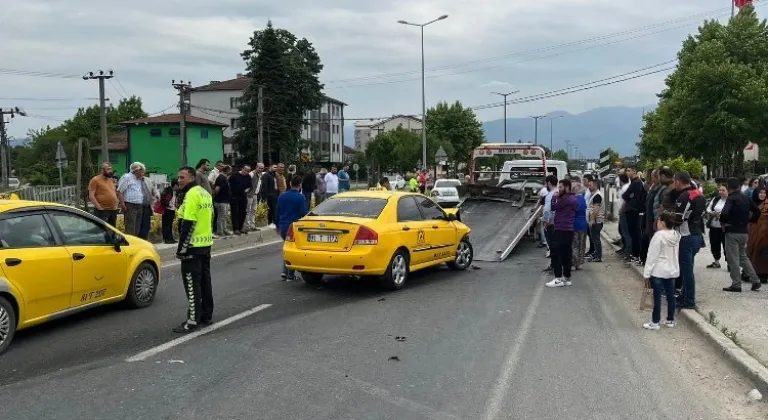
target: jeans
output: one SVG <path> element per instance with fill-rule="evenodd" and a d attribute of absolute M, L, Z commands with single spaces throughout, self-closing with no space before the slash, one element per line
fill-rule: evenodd
<path fill-rule="evenodd" d="M 602 253 L 601 232 L 603 227 L 603 223 L 594 223 L 590 229 L 590 242 L 594 248 L 593 256 L 597 259 L 602 259 Z"/>
<path fill-rule="evenodd" d="M 731 288 L 741 288 L 742 280 L 740 270 L 748 277 L 753 284 L 760 284 L 760 280 L 756 273 L 752 264 L 746 253 L 746 247 L 748 238 L 748 234 L 744 233 L 725 233 L 726 260 L 728 264 L 729 273 L 732 281 Z"/>
<path fill-rule="evenodd" d="M 572 257 L 572 251 L 574 232 L 572 231 L 564 231 L 554 230 L 550 237 L 551 241 L 550 242 L 551 262 L 555 277 L 568 279 L 571 277 Z"/>
<path fill-rule="evenodd" d="M 640 215 L 635 212 L 625 212 L 627 231 L 628 235 L 631 242 L 631 253 L 633 257 L 638 258 L 640 257 L 641 248 L 641 244 L 642 238 L 641 239 L 640 220 Z"/>
<path fill-rule="evenodd" d="M 277 195 L 271 195 L 266 197 L 266 201 L 268 208 L 267 214 L 268 224 L 271 225 L 275 223 L 275 219 L 276 213 L 275 213 L 277 202 Z"/>
<path fill-rule="evenodd" d="M 149 235 L 151 228 L 151 218 L 154 212 L 151 206 L 143 206 L 143 209 L 140 222 L 140 227 L 138 236 L 142 239 L 147 239 Z"/>
<path fill-rule="evenodd" d="M 255 216 L 256 210 L 258 206 L 258 200 L 255 195 L 247 198 L 246 220 L 245 225 L 246 230 L 253 230 L 256 228 L 255 223 Z"/>
<path fill-rule="evenodd" d="M 230 210 L 232 227 L 235 232 L 242 232 L 243 230 L 246 218 L 247 202 L 247 197 L 244 195 L 233 195 L 230 200 Z"/>
<path fill-rule="evenodd" d="M 621 213 L 619 220 L 619 231 L 622 241 L 622 249 L 625 255 L 631 255 L 632 251 L 632 244 L 631 239 L 629 236 L 627 225 L 627 221 L 626 217 L 624 213 Z"/>
<path fill-rule="evenodd" d="M 308 192 L 302 192 L 302 193 L 304 196 L 307 206 L 308 209 L 312 208 L 311 207 L 312 196 L 312 192 L 310 191 Z"/>
<path fill-rule="evenodd" d="M 546 224 L 542 221 L 539 222 L 539 226 L 540 240 L 542 245 L 547 245 L 546 228 Z"/>
<path fill-rule="evenodd" d="M 652 323 L 658 324 L 660 322 L 661 310 L 662 291 L 666 293 L 667 301 L 667 321 L 674 321 L 675 301 L 675 292 L 674 287 L 675 279 L 667 279 L 652 277 L 651 279 L 651 283 L 653 290 L 653 296 L 654 304 L 652 312 Z"/>
<path fill-rule="evenodd" d="M 138 236 L 141 227 L 142 215 L 144 207 L 140 204 L 126 203 L 126 210 L 124 214 L 124 223 L 125 233 L 129 235 Z"/>
<path fill-rule="evenodd" d="M 175 210 L 164 209 L 165 210 L 162 216 L 162 234 L 164 242 L 174 242 L 174 237 L 172 229 L 173 223 L 175 219 Z"/>
<path fill-rule="evenodd" d="M 295 279 L 295 270 L 290 269 L 285 263 L 285 260 L 283 260 L 283 269 L 282 273 L 286 279 L 291 280 Z M 284 236 L 282 240 L 285 240 Z"/>
<path fill-rule="evenodd" d="M 682 305 L 691 307 L 695 306 L 695 281 L 694 268 L 695 256 L 701 248 L 702 238 L 702 234 L 693 234 L 682 237 L 679 248 L 679 263 L 681 276 L 679 277 L 680 281 L 675 284 L 682 287 Z"/>
<path fill-rule="evenodd" d="M 214 233 L 217 235 L 222 236 L 226 234 L 226 217 L 227 211 L 229 204 L 225 202 L 214 202 L 214 208 L 217 215 L 215 222 L 215 226 Z"/>
<path fill-rule="evenodd" d="M 108 224 L 114 227 L 116 226 L 117 214 L 117 210 L 95 210 L 94 215 Z"/>

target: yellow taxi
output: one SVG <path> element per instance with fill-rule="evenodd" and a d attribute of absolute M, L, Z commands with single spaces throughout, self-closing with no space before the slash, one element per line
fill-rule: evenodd
<path fill-rule="evenodd" d="M 75 208 L 59 204 L 17 200 L 0 200 L 0 354 L 8 348 L 16 331 L 81 311 L 97 305 L 125 301 L 130 307 L 139 308 L 150 305 L 155 296 L 159 279 L 160 258 L 152 244 L 139 238 L 125 235 L 96 217 Z"/>
<path fill-rule="evenodd" d="M 306 283 L 318 284 L 326 274 L 379 277 L 383 286 L 393 290 L 402 288 L 411 272 L 444 263 L 457 270 L 467 269 L 473 261 L 473 248 L 469 238 L 470 228 L 460 221 L 457 209 L 443 209 L 428 197 L 417 193 L 380 191 L 358 191 L 338 194 L 324 201 L 305 216 L 289 227 L 283 249 L 284 260 L 287 267 L 300 273 Z"/>

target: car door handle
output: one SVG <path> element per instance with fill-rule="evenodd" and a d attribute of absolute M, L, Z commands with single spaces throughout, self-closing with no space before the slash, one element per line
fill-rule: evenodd
<path fill-rule="evenodd" d="M 405 226 L 401 229 L 404 231 L 409 231 L 410 229 L 410 227 L 409 226 Z"/>
<path fill-rule="evenodd" d="M 433 229 L 437 229 L 440 228 L 436 225 L 433 225 L 432 227 Z"/>
<path fill-rule="evenodd" d="M 6 258 L 5 261 L 6 265 L 9 266 L 14 266 L 18 265 L 22 263 L 22 260 L 17 258 Z"/>
<path fill-rule="evenodd" d="M 76 261 L 81 260 L 85 258 L 85 255 L 80 253 L 76 253 L 72 254 L 72 259 Z"/>

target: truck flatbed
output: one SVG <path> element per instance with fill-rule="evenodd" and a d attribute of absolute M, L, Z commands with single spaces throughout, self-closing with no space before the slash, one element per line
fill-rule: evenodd
<path fill-rule="evenodd" d="M 461 218 L 472 230 L 470 236 L 474 250 L 474 259 L 478 261 L 495 262 L 504 261 L 537 219 L 541 209 L 538 203 L 526 203 L 521 206 L 517 206 L 509 202 L 468 199 L 460 204 Z"/>

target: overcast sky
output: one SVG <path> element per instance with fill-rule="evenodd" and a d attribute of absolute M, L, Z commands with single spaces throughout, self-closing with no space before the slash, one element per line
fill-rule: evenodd
<path fill-rule="evenodd" d="M 427 105 L 456 99 L 473 106 L 500 100 L 489 92 L 519 90 L 519 96 L 533 95 L 617 75 L 673 59 L 683 39 L 706 17 L 724 19 L 730 14 L 729 0 L 487 0 L 470 2 L 457 0 L 383 0 L 368 3 L 358 0 L 272 0 L 165 0 L 159 1 L 26 0 L 4 2 L 0 26 L 0 108 L 23 107 L 31 116 L 16 118 L 7 130 L 11 136 L 24 137 L 29 129 L 57 124 L 73 114 L 78 106 L 97 104 L 98 84 L 78 77 L 90 70 L 113 69 L 117 77 L 107 84 L 107 96 L 115 102 L 125 95 L 140 95 L 149 114 L 169 108 L 176 101 L 170 79 L 191 80 L 195 86 L 214 80 L 226 80 L 245 70 L 240 55 L 253 31 L 264 27 L 267 20 L 313 42 L 325 66 L 321 78 L 326 84 L 325 94 L 349 104 L 344 116 L 358 118 L 421 113 L 419 28 L 397 24 L 400 19 L 421 23 L 447 13 L 448 18 L 425 28 Z M 566 96 L 509 106 L 510 118 L 561 110 L 576 113 L 603 106 L 640 106 L 655 103 L 655 95 L 663 86 L 664 73 Z M 61 77 L 6 75 L 3 69 L 55 73 Z M 502 108 L 477 111 L 482 120 L 502 118 Z M 596 41 L 563 47 L 562 44 L 611 34 Z M 636 30 L 620 37 L 615 33 Z"/>

